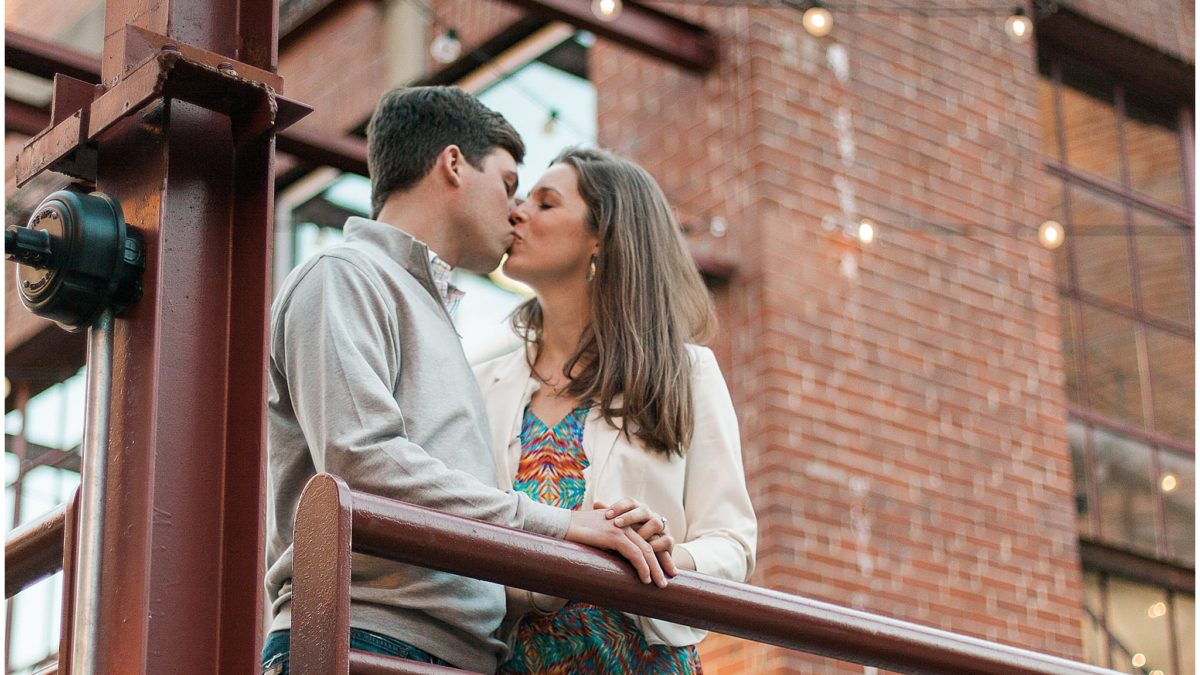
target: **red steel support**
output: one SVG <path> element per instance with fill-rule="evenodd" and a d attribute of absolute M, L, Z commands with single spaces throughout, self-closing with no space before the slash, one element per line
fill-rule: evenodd
<path fill-rule="evenodd" d="M 95 643 L 104 646 L 75 668 L 104 673 L 256 672 L 261 638 L 266 392 L 265 365 L 271 266 L 274 132 L 303 113 L 302 107 L 277 97 L 277 0 L 107 0 L 99 87 L 64 78 L 57 85 L 52 127 L 28 143 L 17 165 L 23 181 L 48 166 L 69 168 L 121 202 L 126 220 L 145 237 L 147 257 L 143 299 L 115 321 L 109 463 L 101 523 L 104 543 Z"/>
<path fill-rule="evenodd" d="M 620 15 L 610 22 L 599 19 L 590 11 L 590 3 L 579 0 L 505 0 L 511 4 L 526 10 L 532 15 L 563 21 L 632 49 L 701 74 L 709 72 L 717 63 L 719 50 L 716 37 L 704 27 L 651 8 L 627 0 Z"/>

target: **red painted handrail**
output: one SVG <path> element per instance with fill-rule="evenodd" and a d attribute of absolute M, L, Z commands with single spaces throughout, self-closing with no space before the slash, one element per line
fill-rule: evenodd
<path fill-rule="evenodd" d="M 350 490 L 342 480 L 324 473 L 313 478 L 305 489 L 297 512 L 293 578 L 291 661 L 299 673 L 346 673 L 357 660 L 348 649 L 350 551 L 597 604 L 823 656 L 904 672 L 941 673 L 1077 675 L 1115 672 L 1065 659 L 748 585 L 682 571 L 665 590 L 641 583 L 624 560 L 592 548 L 493 525 Z M 370 672 L 447 672 L 427 670 L 403 670 L 420 664 L 382 657 Z"/>

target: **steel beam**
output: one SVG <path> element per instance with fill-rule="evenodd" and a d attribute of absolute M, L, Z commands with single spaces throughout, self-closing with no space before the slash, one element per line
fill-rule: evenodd
<path fill-rule="evenodd" d="M 504 0 L 534 16 L 563 21 L 627 47 L 698 73 L 706 73 L 716 65 L 718 58 L 718 46 L 716 37 L 704 27 L 651 8 L 626 0 L 620 15 L 613 21 L 602 21 L 590 11 L 590 3 L 582 0 Z"/>
<path fill-rule="evenodd" d="M 105 38 L 99 72 L 76 62 L 73 77 L 103 83 L 92 92 L 69 81 L 56 88 L 55 125 L 29 141 L 23 178 L 85 146 L 95 153 L 94 184 L 121 202 L 126 218 L 145 238 L 148 266 L 143 299 L 115 320 L 109 461 L 101 526 L 105 544 L 95 622 L 75 616 L 76 653 L 81 641 L 103 646 L 72 666 L 74 672 L 256 672 L 262 609 L 266 381 L 265 377 L 275 125 L 284 122 L 275 112 L 301 109 L 278 97 L 276 3 L 271 0 L 107 0 Z M 9 36 L 9 51 L 35 52 L 38 46 Z M 46 68 L 46 60 L 27 59 L 28 68 Z M 78 635 L 94 624 L 95 636 Z"/>

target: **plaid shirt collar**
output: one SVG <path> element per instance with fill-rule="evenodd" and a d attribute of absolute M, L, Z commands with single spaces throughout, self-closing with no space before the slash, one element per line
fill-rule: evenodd
<path fill-rule="evenodd" d="M 453 315 L 456 311 L 465 293 L 451 284 L 451 275 L 453 268 L 430 249 L 429 254 L 431 275 L 435 286 L 449 313 Z"/>

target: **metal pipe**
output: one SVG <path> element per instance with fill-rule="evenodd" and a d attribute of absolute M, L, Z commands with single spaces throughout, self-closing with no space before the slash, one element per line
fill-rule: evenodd
<path fill-rule="evenodd" d="M 75 632 L 72 650 L 72 672 L 83 674 L 98 673 L 100 605 L 103 555 L 103 507 L 107 472 L 112 383 L 113 345 L 113 309 L 108 307 L 89 330 L 86 381 L 87 404 L 82 449 L 83 460 L 80 493 L 79 545 L 75 584 L 76 592 L 74 604 Z"/>
<path fill-rule="evenodd" d="M 5 543 L 5 597 L 9 598 L 62 568 L 63 563 L 64 529 L 66 505 L 62 504 L 36 520 L 8 534 Z"/>

